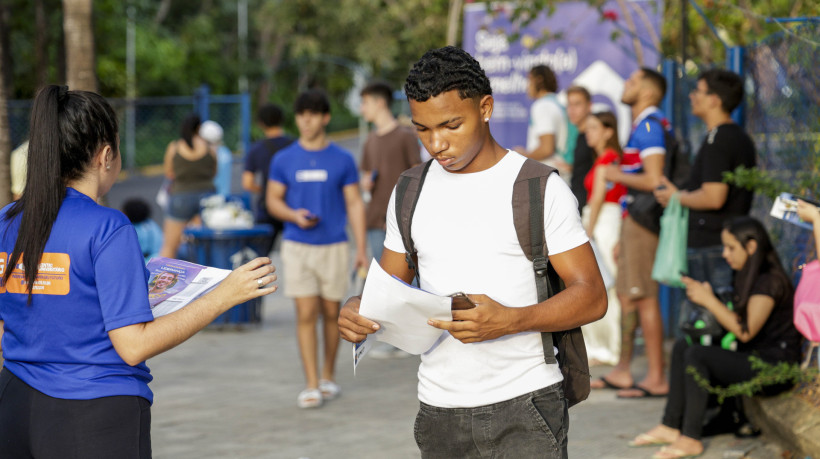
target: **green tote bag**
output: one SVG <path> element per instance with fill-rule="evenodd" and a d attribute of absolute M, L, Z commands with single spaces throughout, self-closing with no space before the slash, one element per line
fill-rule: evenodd
<path fill-rule="evenodd" d="M 661 227 L 658 246 L 652 272 L 652 279 L 669 286 L 683 288 L 685 284 L 681 283 L 681 273 L 688 273 L 687 258 L 687 242 L 689 209 L 681 206 L 677 192 L 671 196 L 667 206 L 661 218 Z"/>

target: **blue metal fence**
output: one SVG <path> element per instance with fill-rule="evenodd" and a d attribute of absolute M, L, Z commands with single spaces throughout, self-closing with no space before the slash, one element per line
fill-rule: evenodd
<path fill-rule="evenodd" d="M 790 190 L 818 198 L 819 185 L 814 190 L 798 189 L 794 179 L 799 171 L 813 171 L 820 178 L 820 60 L 816 59 L 820 37 L 820 21 L 807 21 L 805 25 L 788 33 L 780 33 L 745 48 L 735 47 L 727 48 L 725 67 L 743 76 L 746 83 L 746 99 L 732 114 L 734 120 L 745 128 L 755 141 L 758 155 L 758 169 L 768 172 L 794 185 Z M 696 75 L 684 75 L 676 61 L 665 60 L 661 72 L 666 76 L 669 90 L 661 106 L 681 138 L 687 139 L 692 147 L 692 154 L 696 153 L 706 131 L 701 120 L 692 115 L 688 95 L 697 83 Z M 798 266 L 805 262 L 812 245 L 810 232 L 768 216 L 772 203 L 770 198 L 757 193 L 751 214 L 765 223 L 787 269 L 799 276 Z M 676 320 L 681 293 L 678 289 L 662 288 L 661 299 L 667 333 L 677 334 Z"/>
<path fill-rule="evenodd" d="M 820 39 L 820 22 L 815 18 L 803 25 L 774 35 L 747 48 L 744 62 L 750 85 L 747 91 L 746 127 L 758 147 L 758 169 L 768 172 L 785 181 L 790 191 L 816 198 L 820 192 L 820 185 L 804 188 L 795 180 L 799 173 L 810 172 L 814 178 L 820 177 L 820 62 L 817 58 Z M 753 214 L 765 222 L 787 267 L 797 272 L 797 267 L 804 262 L 812 246 L 810 232 L 767 216 L 772 200 L 764 196 L 757 196 Z"/>

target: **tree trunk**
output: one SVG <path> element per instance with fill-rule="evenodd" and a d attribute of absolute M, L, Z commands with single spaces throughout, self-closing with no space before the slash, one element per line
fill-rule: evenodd
<path fill-rule="evenodd" d="M 39 88 L 47 84 L 48 80 L 48 54 L 49 36 L 48 17 L 46 13 L 45 0 L 34 0 L 35 16 L 35 77 L 36 87 Z"/>
<path fill-rule="evenodd" d="M 78 90 L 97 91 L 97 81 L 95 67 L 95 57 L 92 14 L 93 0 L 63 0 L 64 27 L 65 39 L 67 84 L 71 90 Z"/>
<path fill-rule="evenodd" d="M 0 208 L 11 202 L 10 158 L 11 148 L 11 144 L 7 105 L 8 107 L 8 87 L 5 75 L 7 73 L 0 70 Z M 6 57 L 9 53 L 8 42 L 0 39 L 0 62 L 5 62 Z M 7 30 L 3 15 L 0 13 L 0 30 Z"/>
<path fill-rule="evenodd" d="M 461 14 L 463 7 L 463 0 L 450 0 L 449 12 L 448 15 L 447 40 L 447 45 L 455 46 L 458 41 L 458 36 L 459 26 L 461 22 Z"/>
<path fill-rule="evenodd" d="M 257 99 L 258 105 L 268 103 L 274 76 L 280 65 L 284 56 L 285 48 L 288 41 L 287 33 L 274 33 L 273 26 L 266 26 L 261 29 L 259 33 L 259 59 L 266 63 L 265 77 L 260 83 L 257 90 Z"/>
<path fill-rule="evenodd" d="M 59 84 L 66 84 L 67 76 L 65 41 L 65 31 L 63 27 L 53 29 L 56 34 L 57 57 L 56 68 L 57 74 L 56 81 Z M 60 22 L 63 22 L 64 15 L 61 8 L 55 12 L 60 15 Z"/>
<path fill-rule="evenodd" d="M 155 26 L 159 26 L 166 18 L 170 10 L 171 5 L 173 0 L 162 0 L 158 8 L 153 21 Z"/>
<path fill-rule="evenodd" d="M 10 50 L 11 49 L 9 33 L 10 27 L 6 26 L 11 22 L 11 15 L 10 6 L 8 1 L 0 0 L 0 46 L 5 51 L 0 59 L 0 70 L 3 74 L 3 83 L 5 86 L 7 98 L 12 98 L 14 89 L 13 80 L 13 62 Z M 5 107 L 5 104 L 0 106 Z"/>

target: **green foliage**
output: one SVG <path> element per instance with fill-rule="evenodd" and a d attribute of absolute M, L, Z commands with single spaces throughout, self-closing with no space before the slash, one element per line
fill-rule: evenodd
<path fill-rule="evenodd" d="M 800 152 L 800 156 L 805 156 L 800 168 L 769 170 L 758 168 L 748 168 L 741 166 L 731 172 L 724 172 L 723 177 L 724 182 L 759 193 L 771 199 L 775 199 L 781 192 L 788 192 L 801 196 L 820 196 L 820 182 L 817 178 L 820 174 L 820 135 L 817 139 L 813 153 Z M 783 151 L 777 153 L 783 155 Z"/>
<path fill-rule="evenodd" d="M 727 398 L 742 395 L 751 397 L 759 393 L 766 386 L 788 383 L 793 384 L 808 383 L 814 380 L 819 372 L 815 369 L 802 370 L 798 363 L 792 363 L 780 362 L 775 365 L 770 364 L 754 356 L 749 356 L 752 369 L 758 372 L 753 378 L 747 381 L 730 385 L 725 387 L 718 387 L 712 386 L 707 378 L 702 375 L 692 366 L 687 367 L 686 372 L 693 377 L 699 386 L 710 393 L 717 395 L 718 402 L 722 403 Z"/>
<path fill-rule="evenodd" d="M 766 19 L 770 17 L 820 16 L 820 2 L 812 1 L 777 0 L 758 1 L 748 0 L 691 0 L 704 12 L 702 17 L 693 5 L 687 9 L 688 37 L 687 56 L 696 62 L 708 65 L 725 61 L 725 48 L 722 42 L 730 46 L 742 46 L 756 42 L 774 33 L 786 30 L 791 31 L 796 27 L 792 24 L 767 23 Z M 681 2 L 676 0 L 658 2 L 663 5 L 661 35 L 660 39 L 662 55 L 669 56 L 680 55 L 681 19 Z M 512 42 L 520 37 L 519 28 L 528 25 L 537 14 L 543 11 L 550 15 L 561 0 L 529 0 L 518 2 L 509 11 L 513 26 L 513 34 L 509 37 Z M 584 0 L 603 14 L 603 7 L 608 0 Z M 707 20 L 717 28 L 718 38 L 709 26 Z M 548 35 L 538 39 L 539 44 L 549 39 Z M 618 2 L 621 8 L 629 2 Z M 488 11 L 494 11 L 488 1 Z M 616 39 L 618 34 L 613 34 L 612 39 Z"/>
<path fill-rule="evenodd" d="M 333 107 L 331 130 L 354 128 L 358 122 L 356 113 L 351 113 L 345 103 L 348 93 L 355 91 L 354 72 L 385 80 L 398 89 L 403 82 L 409 66 L 428 49 L 445 45 L 449 0 L 341 0 L 334 2 L 319 0 L 248 0 L 247 62 L 241 62 L 238 32 L 238 0 L 208 0 L 201 2 L 126 0 L 94 0 L 94 30 L 97 70 L 100 92 L 107 97 L 125 97 L 127 88 L 126 49 L 129 9 L 133 12 L 136 65 L 135 85 L 137 97 L 191 95 L 201 84 L 207 84 L 214 95 L 238 93 L 240 76 L 245 75 L 256 104 L 268 101 L 278 103 L 288 110 L 299 91 L 311 87 L 322 87 L 329 93 Z M 47 19 L 46 29 L 37 29 L 34 19 L 34 2 L 30 0 L 7 0 L 12 14 L 9 26 L 12 46 L 12 99 L 32 99 L 38 83 L 32 77 L 41 66 L 34 59 L 37 36 L 46 36 L 48 82 L 59 83 L 64 80 L 62 41 L 62 0 L 36 0 L 44 3 Z M 295 129 L 288 116 L 291 133 Z M 169 7 L 163 15 L 162 5 Z"/>

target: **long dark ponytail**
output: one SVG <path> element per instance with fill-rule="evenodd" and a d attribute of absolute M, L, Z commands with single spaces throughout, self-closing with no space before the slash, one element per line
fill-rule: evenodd
<path fill-rule="evenodd" d="M 201 121 L 200 117 L 196 114 L 189 114 L 183 121 L 180 130 L 180 135 L 188 146 L 193 149 L 193 138 L 198 132 L 201 125 Z"/>
<path fill-rule="evenodd" d="M 83 91 L 68 91 L 68 87 L 51 85 L 41 89 L 36 96 L 32 107 L 26 183 L 22 196 L 6 213 L 4 222 L 11 222 L 16 216 L 21 215 L 20 225 L 12 254 L 9 258 L 4 278 L 7 283 L 15 265 L 21 257 L 25 269 L 24 273 L 30 301 L 32 297 L 32 289 L 39 270 L 40 261 L 66 192 L 68 182 L 81 178 L 88 168 L 97 152 L 106 145 L 110 146 L 114 155 L 118 155 L 118 121 L 115 113 L 105 99 L 95 93 Z"/>
<path fill-rule="evenodd" d="M 765 227 L 756 219 L 748 216 L 734 218 L 725 223 L 724 228 L 736 238 L 746 250 L 748 242 L 752 240 L 756 241 L 757 248 L 754 254 L 750 255 L 742 268 L 735 273 L 735 293 L 736 301 L 734 305 L 734 311 L 738 314 L 740 327 L 744 332 L 748 331 L 747 314 L 747 306 L 753 288 L 761 274 L 768 273 L 773 275 L 781 284 L 784 289 L 793 289 L 792 284 L 782 265 L 778 255 L 772 244 Z"/>

